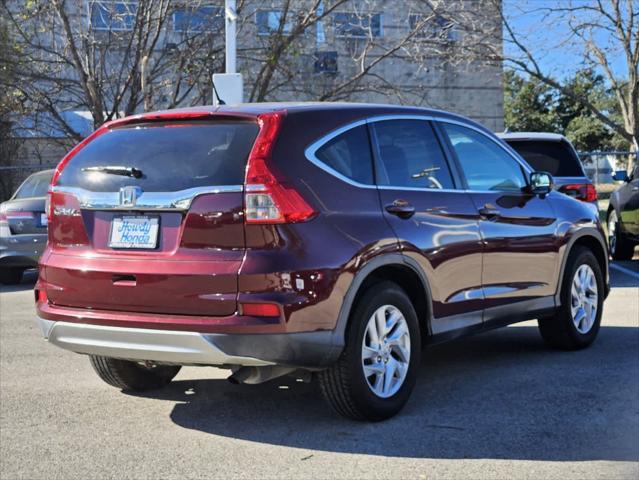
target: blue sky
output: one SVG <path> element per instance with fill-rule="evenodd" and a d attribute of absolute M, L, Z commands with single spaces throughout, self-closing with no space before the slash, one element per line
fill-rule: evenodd
<path fill-rule="evenodd" d="M 593 3 L 589 0 L 503 0 L 504 13 L 509 22 L 518 33 L 525 39 L 524 43 L 538 60 L 544 72 L 550 72 L 558 78 L 564 78 L 571 75 L 575 71 L 586 66 L 583 54 L 583 45 L 580 40 L 570 39 L 568 24 L 569 19 L 567 13 L 548 15 L 544 8 L 560 6 L 567 6 L 582 3 Z M 599 34 L 595 39 L 597 43 L 607 47 L 607 57 L 617 75 L 627 77 L 627 68 L 624 55 L 611 40 L 611 36 L 607 34 Z M 517 49 L 505 41 L 504 46 L 507 55 L 517 53 Z"/>

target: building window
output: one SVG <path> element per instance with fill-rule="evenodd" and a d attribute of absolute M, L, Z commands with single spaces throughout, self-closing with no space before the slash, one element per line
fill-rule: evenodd
<path fill-rule="evenodd" d="M 325 74 L 334 75 L 338 73 L 338 56 L 336 51 L 324 51 L 320 52 L 316 52 L 314 62 L 314 72 L 318 74 Z"/>
<path fill-rule="evenodd" d="M 89 3 L 90 23 L 92 30 L 107 31 L 128 31 L 133 29 L 138 5 L 135 1 L 106 1 L 93 1 Z"/>
<path fill-rule="evenodd" d="M 224 28 L 224 23 L 223 8 L 216 6 L 202 6 L 195 8 L 185 8 L 177 9 L 173 14 L 173 27 L 175 32 L 204 32 L 217 31 Z"/>
<path fill-rule="evenodd" d="M 432 15 L 420 14 L 409 14 L 409 24 L 412 31 L 418 29 L 421 24 L 421 28 L 415 33 L 415 37 L 420 38 L 437 39 L 442 40 L 455 41 L 459 40 L 459 33 L 455 28 L 454 22 L 440 15 L 435 15 L 430 20 L 425 20 Z"/>
<path fill-rule="evenodd" d="M 333 14 L 333 24 L 335 31 L 335 35 L 339 37 L 359 38 L 378 37 L 383 37 L 382 13 L 365 14 L 342 12 L 337 12 Z"/>
<path fill-rule="evenodd" d="M 283 13 L 282 11 L 276 10 L 258 10 L 256 13 L 256 22 L 258 31 L 258 35 L 269 35 L 278 32 Z M 286 18 L 283 28 L 282 33 L 286 35 L 290 34 L 292 27 L 290 21 Z"/>

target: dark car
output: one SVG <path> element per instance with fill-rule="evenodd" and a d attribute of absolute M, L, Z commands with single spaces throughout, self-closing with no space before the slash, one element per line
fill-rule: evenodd
<path fill-rule="evenodd" d="M 569 140 L 562 135 L 553 133 L 511 132 L 496 134 L 517 152 L 535 170 L 549 172 L 553 177 L 557 190 L 576 199 L 592 203 L 597 210 L 597 193 L 595 187 L 587 176 L 577 153 Z"/>
<path fill-rule="evenodd" d="M 353 104 L 305 103 L 209 107 L 144 114 L 107 123 L 67 155 L 51 183 L 49 240 L 36 287 L 37 314 L 44 337 L 57 346 L 88 355 L 101 379 L 121 389 L 157 388 L 169 383 L 183 365 L 212 365 L 232 369 L 234 382 L 256 383 L 291 373 L 317 379 L 325 397 L 340 414 L 357 419 L 381 420 L 397 413 L 407 400 L 416 381 L 423 346 L 537 317 L 542 335 L 549 344 L 565 349 L 586 348 L 597 336 L 608 285 L 607 246 L 598 218 L 586 204 L 553 191 L 551 175 L 531 169 L 487 129 L 461 116 L 427 109 Z"/>
<path fill-rule="evenodd" d="M 610 253 L 614 260 L 629 260 L 633 258 L 635 246 L 639 245 L 639 164 L 634 167 L 633 173 L 629 177 L 625 171 L 617 171 L 614 176 L 614 180 L 626 182 L 611 194 L 607 215 L 608 236 Z"/>
<path fill-rule="evenodd" d="M 10 200 L 0 204 L 0 283 L 9 284 L 19 284 L 26 269 L 37 267 L 39 257 L 44 249 L 47 239 L 47 217 L 45 213 L 45 205 L 47 190 L 53 174 L 53 169 L 31 174 L 16 191 Z"/>

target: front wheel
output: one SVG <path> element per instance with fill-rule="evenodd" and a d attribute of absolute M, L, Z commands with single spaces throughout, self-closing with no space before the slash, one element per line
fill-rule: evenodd
<path fill-rule="evenodd" d="M 577 247 L 570 253 L 561 287 L 561 305 L 554 316 L 539 319 L 538 323 L 541 335 L 548 344 L 554 347 L 566 350 L 575 350 L 587 347 L 594 341 L 599 331 L 603 307 L 604 283 L 602 272 L 597 260 L 591 251 L 583 247 Z"/>
<path fill-rule="evenodd" d="M 148 364 L 94 355 L 90 355 L 90 362 L 95 371 L 102 380 L 110 385 L 123 390 L 138 391 L 157 389 L 165 386 L 170 383 L 180 370 L 182 366 Z"/>
<path fill-rule="evenodd" d="M 609 212 L 607 223 L 609 249 L 611 257 L 615 260 L 631 260 L 634 254 L 634 244 L 626 239 L 621 229 L 621 226 L 616 211 L 614 209 Z"/>
<path fill-rule="evenodd" d="M 336 364 L 318 374 L 321 391 L 328 402 L 340 415 L 357 420 L 379 421 L 391 417 L 400 411 L 407 401 L 415 384 L 421 351 L 420 331 L 416 313 L 410 300 L 403 290 L 391 282 L 384 282 L 374 286 L 365 293 L 353 311 L 347 333 L 347 346 Z"/>

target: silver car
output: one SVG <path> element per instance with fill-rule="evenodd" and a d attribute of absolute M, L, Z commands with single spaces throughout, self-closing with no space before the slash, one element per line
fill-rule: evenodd
<path fill-rule="evenodd" d="M 0 204 L 0 283 L 7 284 L 19 284 L 26 269 L 37 267 L 38 260 L 47 242 L 47 217 L 45 211 L 46 195 L 54 170 L 47 170 L 30 175 L 19 187 L 10 200 Z"/>

